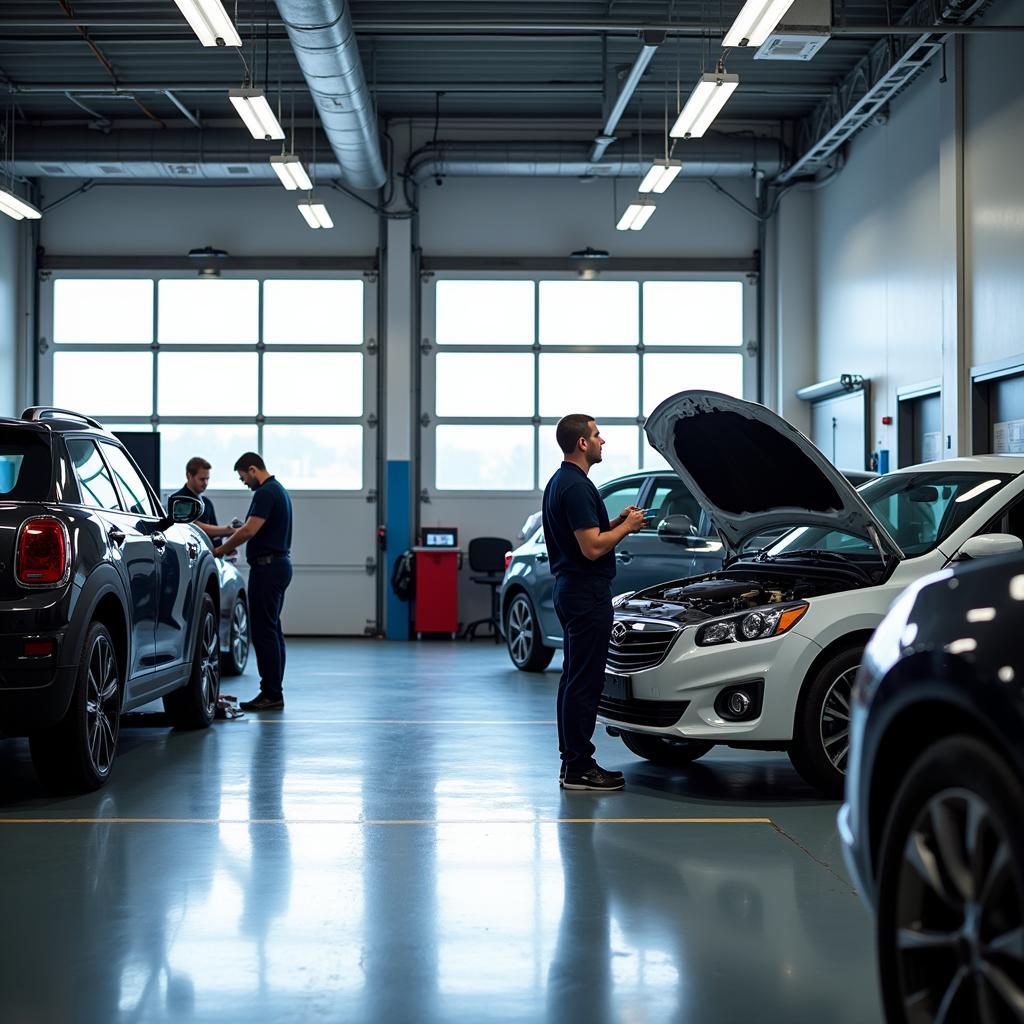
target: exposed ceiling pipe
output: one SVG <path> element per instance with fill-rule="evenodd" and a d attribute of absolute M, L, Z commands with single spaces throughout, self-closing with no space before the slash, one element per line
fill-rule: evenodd
<path fill-rule="evenodd" d="M 556 143 L 552 144 L 534 143 L 440 143 L 422 147 L 410 156 L 405 171 L 418 183 L 437 177 L 577 177 L 582 178 L 643 176 L 649 168 L 650 161 L 641 162 L 635 157 L 613 160 L 596 165 L 590 160 L 588 144 Z M 710 135 L 698 140 L 689 140 L 677 146 L 676 154 L 683 162 L 682 177 L 746 177 L 760 169 L 769 179 L 781 171 L 783 164 L 782 143 L 776 139 Z"/>
<path fill-rule="evenodd" d="M 353 187 L 366 190 L 381 188 L 388 179 L 381 151 L 376 115 L 361 63 L 356 37 L 347 0 L 275 0 L 288 33 L 297 61 L 310 90 L 332 149 L 341 167 L 343 179 Z"/>
<path fill-rule="evenodd" d="M 664 33 L 647 32 L 643 34 L 644 43 L 623 81 L 616 97 L 607 115 L 603 129 L 594 141 L 589 160 L 595 164 L 602 159 L 609 146 L 615 141 L 615 130 L 642 77 L 659 46 L 665 39 Z"/>

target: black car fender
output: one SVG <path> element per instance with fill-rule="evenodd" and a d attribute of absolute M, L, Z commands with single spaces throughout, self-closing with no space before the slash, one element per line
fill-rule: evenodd
<path fill-rule="evenodd" d="M 129 616 L 127 609 L 129 604 L 120 575 L 111 562 L 103 562 L 95 567 L 72 602 L 69 611 L 69 626 L 66 632 L 60 659 L 62 667 L 77 666 L 81 660 L 85 636 L 91 623 L 96 619 L 98 606 L 109 597 L 113 597 L 120 606 L 121 634 L 114 636 L 114 641 L 125 653 L 125 667 L 131 664 Z"/>
<path fill-rule="evenodd" d="M 191 659 L 195 656 L 196 645 L 199 640 L 199 626 L 202 609 L 202 595 L 212 591 L 213 598 L 218 624 L 218 638 L 221 614 L 219 577 L 215 561 L 211 551 L 204 549 L 200 557 L 195 573 L 196 587 L 196 597 L 191 626 L 191 637 L 188 649 L 191 653 Z"/>

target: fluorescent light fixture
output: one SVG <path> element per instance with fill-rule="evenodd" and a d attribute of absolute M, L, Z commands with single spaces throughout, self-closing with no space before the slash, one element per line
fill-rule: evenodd
<path fill-rule="evenodd" d="M 334 224 L 324 204 L 310 197 L 307 201 L 297 204 L 297 208 L 309 227 L 315 229 L 328 229 L 333 228 Z"/>
<path fill-rule="evenodd" d="M 32 219 L 41 219 L 42 213 L 35 206 L 22 199 L 6 188 L 0 187 L 0 211 L 15 220 Z"/>
<path fill-rule="evenodd" d="M 272 156 L 270 162 L 273 169 L 286 189 L 308 191 L 312 190 L 313 185 L 300 159 L 293 154 Z"/>
<path fill-rule="evenodd" d="M 228 46 L 233 47 L 241 47 L 241 38 L 220 0 L 174 0 L 204 47 Z"/>
<path fill-rule="evenodd" d="M 616 228 L 621 231 L 630 230 L 639 231 L 644 227 L 656 210 L 656 206 L 651 200 L 642 200 L 629 205 L 617 224 Z"/>
<path fill-rule="evenodd" d="M 250 88 L 233 88 L 228 91 L 230 100 L 254 139 L 265 140 L 283 140 L 285 135 L 262 90 Z"/>
<path fill-rule="evenodd" d="M 738 86 L 740 78 L 736 75 L 719 70 L 715 72 L 703 74 L 688 99 L 669 134 L 677 138 L 699 138 L 703 136 Z"/>
<path fill-rule="evenodd" d="M 722 46 L 726 48 L 748 46 L 759 47 L 774 30 L 792 4 L 794 0 L 747 0 L 723 39 Z"/>
<path fill-rule="evenodd" d="M 638 191 L 643 194 L 652 193 L 663 194 L 682 170 L 682 162 L 678 160 L 671 160 L 659 159 L 654 162 L 639 186 Z"/>

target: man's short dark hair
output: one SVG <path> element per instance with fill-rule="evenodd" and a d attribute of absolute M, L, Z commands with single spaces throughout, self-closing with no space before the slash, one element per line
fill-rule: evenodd
<path fill-rule="evenodd" d="M 186 472 L 188 476 L 195 476 L 202 470 L 209 470 L 212 468 L 210 463 L 202 457 L 196 456 L 190 459 L 186 465 Z"/>
<path fill-rule="evenodd" d="M 233 468 L 237 472 L 249 469 L 253 467 L 262 471 L 266 470 L 265 462 L 260 455 L 254 452 L 246 452 L 238 458 Z"/>
<path fill-rule="evenodd" d="M 575 450 L 580 439 L 589 439 L 590 435 L 589 423 L 595 422 L 591 415 L 576 413 L 567 415 L 560 420 L 556 428 L 556 440 L 562 452 L 567 455 Z"/>

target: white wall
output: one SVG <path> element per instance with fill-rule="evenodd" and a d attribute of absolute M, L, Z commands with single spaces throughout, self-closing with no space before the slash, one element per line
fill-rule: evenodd
<path fill-rule="evenodd" d="M 323 193 L 337 225 L 333 231 L 311 231 L 295 209 L 296 197 L 279 186 L 265 187 L 118 186 L 111 184 L 98 186 L 47 212 L 42 221 L 41 243 L 50 255 L 185 256 L 190 249 L 210 245 L 234 256 L 372 256 L 378 245 L 377 220 L 372 210 L 333 189 Z M 48 179 L 42 182 L 44 204 L 73 190 L 80 183 Z"/>
<path fill-rule="evenodd" d="M 21 275 L 19 264 L 21 252 L 20 240 L 21 226 L 6 216 L 0 216 L 0 416 L 16 416 L 20 411 L 18 407 L 17 383 L 19 368 L 19 291 Z"/>
<path fill-rule="evenodd" d="M 947 81 L 940 81 L 940 68 L 933 66 L 891 104 L 889 123 L 862 131 L 850 145 L 847 165 L 832 185 L 814 193 L 814 222 L 807 237 L 816 255 L 814 378 L 827 379 L 843 372 L 859 372 L 872 379 L 871 442 L 896 454 L 896 428 L 882 426 L 882 415 L 895 415 L 898 388 L 942 378 L 945 393 L 943 433 L 949 437 L 948 454 L 966 451 L 969 368 L 1024 353 L 1024 191 L 1019 170 L 1024 162 L 1024 69 L 1019 32 L 964 36 L 962 62 L 952 41 L 947 46 Z M 1024 0 L 1011 0 L 996 6 L 984 24 L 1019 24 L 1024 18 Z M 962 194 L 962 223 L 956 203 Z"/>

